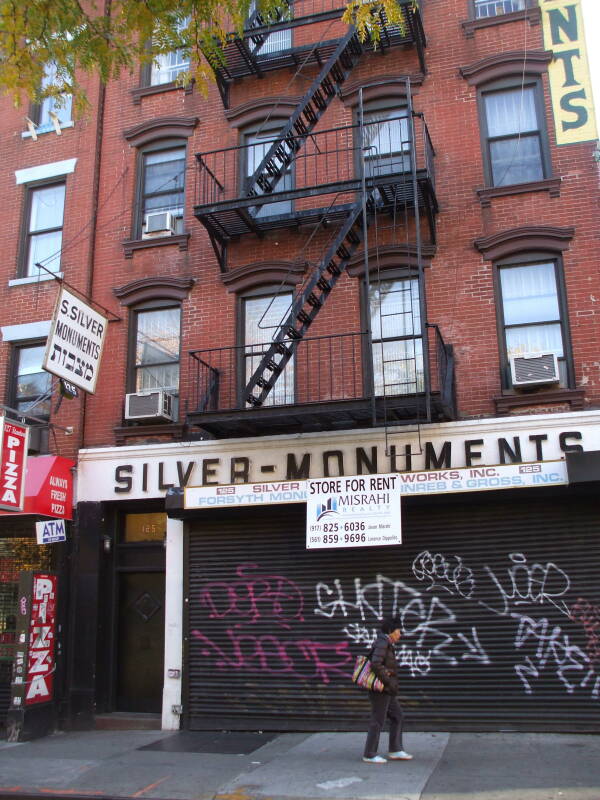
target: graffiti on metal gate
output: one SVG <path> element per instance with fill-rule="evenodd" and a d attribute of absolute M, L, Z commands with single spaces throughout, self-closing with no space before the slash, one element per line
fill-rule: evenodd
<path fill-rule="evenodd" d="M 594 700 L 600 700 L 600 607 L 585 598 L 573 594 L 569 574 L 553 561 L 530 560 L 524 552 L 509 553 L 501 566 L 471 565 L 461 555 L 421 551 L 411 563 L 412 583 L 382 574 L 367 580 L 359 576 L 349 579 L 332 577 L 304 590 L 293 579 L 266 571 L 255 564 L 239 564 L 232 579 L 206 582 L 197 599 L 209 624 L 206 630 L 191 631 L 200 652 L 217 669 L 316 680 L 325 684 L 350 675 L 355 653 L 371 649 L 383 618 L 396 615 L 402 620 L 403 638 L 397 650 L 398 667 L 413 678 L 424 679 L 441 669 L 471 667 L 494 670 L 496 659 L 505 670 L 507 662 L 525 695 L 535 694 L 537 683 L 552 674 L 567 693 L 584 692 Z M 331 633 L 324 642 L 306 634 L 317 616 Z M 265 621 L 272 627 L 268 634 L 262 633 Z M 214 633 L 218 621 L 225 626 Z"/>

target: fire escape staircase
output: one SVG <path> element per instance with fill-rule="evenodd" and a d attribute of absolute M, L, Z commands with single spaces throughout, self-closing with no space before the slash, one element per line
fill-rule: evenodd
<path fill-rule="evenodd" d="M 315 269 L 291 307 L 290 313 L 279 327 L 272 343 L 266 351 L 246 387 L 244 394 L 246 402 L 253 407 L 261 407 L 325 303 L 329 295 L 346 268 L 354 253 L 363 240 L 363 203 L 361 198 L 353 205 L 323 259 Z M 371 216 L 370 201 L 367 205 L 367 225 Z"/>

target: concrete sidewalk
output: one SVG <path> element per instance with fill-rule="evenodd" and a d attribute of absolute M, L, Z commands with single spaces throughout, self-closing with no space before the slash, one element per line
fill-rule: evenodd
<path fill-rule="evenodd" d="M 167 798 L 171 800 L 388 800 L 536 800 L 600 800 L 600 736 L 590 735 L 495 733 L 470 734 L 407 733 L 404 747 L 415 756 L 411 762 L 391 762 L 377 767 L 361 761 L 364 734 L 353 733 L 287 734 L 204 733 L 143 731 L 92 731 L 81 733 L 62 733 L 24 744 L 0 743 L 0 798 L 50 797 L 61 798 Z"/>

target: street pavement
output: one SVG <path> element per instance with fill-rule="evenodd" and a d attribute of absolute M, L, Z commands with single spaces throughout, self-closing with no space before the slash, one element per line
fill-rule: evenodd
<path fill-rule="evenodd" d="M 81 798 L 148 798 L 170 800 L 403 800 L 600 800 L 600 735 L 504 733 L 406 733 L 404 747 L 415 756 L 412 761 L 371 765 L 361 761 L 364 734 L 352 733 L 282 734 L 162 732 L 157 731 L 93 731 L 59 733 L 31 742 L 15 744 L 0 742 L 0 799 Z"/>

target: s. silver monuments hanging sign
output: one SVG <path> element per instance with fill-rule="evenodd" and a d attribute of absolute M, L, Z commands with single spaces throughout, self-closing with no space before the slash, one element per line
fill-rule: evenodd
<path fill-rule="evenodd" d="M 48 339 L 43 365 L 44 369 L 69 383 L 89 393 L 94 393 L 108 324 L 108 320 L 73 292 L 61 287 L 54 314 L 50 335 Z"/>
<path fill-rule="evenodd" d="M 401 483 L 399 474 L 363 475 L 310 480 L 306 481 L 307 497 L 306 549 L 376 546 L 401 544 L 401 518 L 400 505 Z"/>

